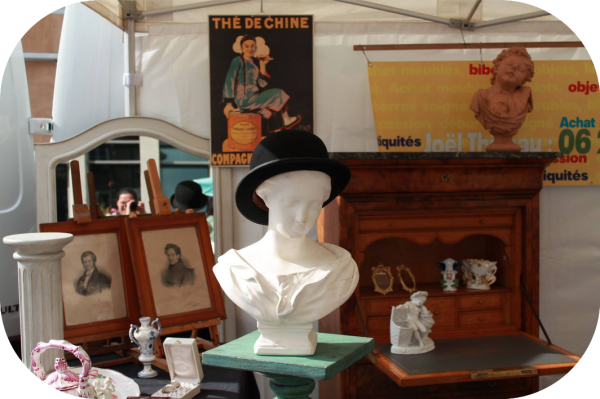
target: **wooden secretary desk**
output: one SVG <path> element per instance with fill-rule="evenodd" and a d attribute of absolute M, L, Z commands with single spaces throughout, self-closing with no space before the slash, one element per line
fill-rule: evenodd
<path fill-rule="evenodd" d="M 539 324 L 522 291 L 521 282 L 536 311 L 539 303 L 539 198 L 544 170 L 560 153 L 332 153 L 330 157 L 348 164 L 352 173 L 350 183 L 341 195 L 324 209 L 318 223 L 319 241 L 338 244 L 350 252 L 359 267 L 360 279 L 355 294 L 340 308 L 320 321 L 318 331 L 374 337 L 377 348 L 368 356 L 334 379 L 320 383 L 320 398 L 460 398 L 470 397 L 503 398 L 523 396 L 538 391 L 538 375 L 566 373 L 577 363 L 578 357 L 538 339 Z M 391 308 L 409 300 L 410 294 L 400 286 L 396 268 L 402 264 L 411 269 L 418 290 L 430 292 L 425 306 L 434 314 L 435 323 L 431 336 L 437 349 L 424 355 L 394 355 L 390 353 L 389 327 Z M 456 276 L 461 279 L 459 290 L 450 294 L 441 290 L 441 272 L 435 263 L 447 259 L 490 259 L 498 262 L 497 282 L 488 291 L 468 290 L 462 281 L 462 271 Z M 375 292 L 370 269 L 380 264 L 391 267 L 394 275 L 394 290 L 385 295 Z"/>

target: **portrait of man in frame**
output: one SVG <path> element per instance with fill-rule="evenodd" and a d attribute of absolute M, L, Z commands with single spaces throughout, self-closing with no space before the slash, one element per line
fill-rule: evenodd
<path fill-rule="evenodd" d="M 99 271 L 96 267 L 97 258 L 94 252 L 90 251 L 84 251 L 81 256 L 81 261 L 84 271 L 80 278 L 75 281 L 75 291 L 82 296 L 87 296 L 100 293 L 104 290 L 110 290 L 111 286 L 111 277 Z"/>

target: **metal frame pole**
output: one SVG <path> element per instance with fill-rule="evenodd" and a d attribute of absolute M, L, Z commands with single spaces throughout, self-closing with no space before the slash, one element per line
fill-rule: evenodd
<path fill-rule="evenodd" d="M 421 13 L 378 4 L 368 2 L 359 0 L 335 0 L 340 2 L 364 7 L 398 14 L 416 18 L 438 23 L 444 24 L 450 26 L 451 24 L 450 20 L 439 17 Z"/>
<path fill-rule="evenodd" d="M 125 47 L 125 72 L 131 74 L 135 74 L 135 20 L 131 19 L 126 20 L 127 26 L 127 39 Z M 136 116 L 136 86 L 125 86 L 125 116 Z"/>
<path fill-rule="evenodd" d="M 143 11 L 141 14 L 142 17 L 153 16 L 176 12 L 180 11 L 184 11 L 207 7 L 223 5 L 242 2 L 248 1 L 250 0 L 216 0 L 212 1 L 208 1 L 201 3 L 197 3 L 160 9 L 147 11 Z"/>
<path fill-rule="evenodd" d="M 458 20 L 454 19 L 452 20 L 430 15 L 383 5 L 368 2 L 360 0 L 336 0 L 336 1 L 349 4 L 407 16 L 447 25 L 451 27 L 458 28 L 464 25 L 469 25 L 470 30 L 507 23 L 546 16 L 551 14 L 545 11 L 541 11 L 509 17 L 489 21 L 474 23 L 469 23 L 476 10 L 479 6 L 482 0 L 478 0 L 471 10 L 469 15 L 465 21 Z"/>
<path fill-rule="evenodd" d="M 477 0 L 473 7 L 472 8 L 468 16 L 464 22 L 465 25 L 468 25 L 477 9 L 481 3 L 483 1 L 481 0 Z"/>
<path fill-rule="evenodd" d="M 551 14 L 545 11 L 535 12 L 526 14 L 518 15 L 513 17 L 509 17 L 488 21 L 475 23 L 474 26 L 476 28 L 481 28 L 485 27 L 498 25 L 506 23 L 514 22 L 522 20 L 536 18 L 546 16 Z"/>

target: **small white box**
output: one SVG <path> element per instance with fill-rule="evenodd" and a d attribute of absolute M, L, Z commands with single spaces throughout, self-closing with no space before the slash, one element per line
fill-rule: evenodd
<path fill-rule="evenodd" d="M 203 378 L 203 372 L 197 344 L 195 338 L 167 338 L 163 343 L 165 353 L 171 379 L 171 383 L 152 395 L 156 397 L 170 397 L 174 399 L 189 399 L 194 397 L 200 393 L 200 383 Z"/>

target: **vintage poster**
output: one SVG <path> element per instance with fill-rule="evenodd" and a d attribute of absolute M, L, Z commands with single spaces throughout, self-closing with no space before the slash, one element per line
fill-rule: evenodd
<path fill-rule="evenodd" d="M 493 74 L 493 63 L 489 61 L 448 61 L 430 62 L 375 62 L 369 69 L 369 79 L 379 152 L 484 152 L 492 137 L 481 125 L 470 108 L 473 96 L 478 89 L 490 87 L 490 79 Z M 526 84 L 532 89 L 533 107 L 515 138 L 515 142 L 526 152 L 552 151 L 560 152 L 564 155 L 548 168 L 544 175 L 544 185 L 600 185 L 600 91 L 596 71 L 591 61 L 534 61 L 535 73 L 531 82 Z"/>
<path fill-rule="evenodd" d="M 211 131 L 211 166 L 240 166 L 249 165 L 254 148 L 265 137 L 292 129 L 313 131 L 313 18 L 305 15 L 281 16 L 262 15 L 258 16 L 209 16 Z"/>

